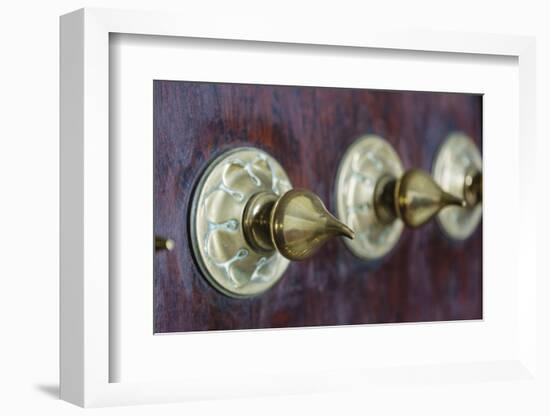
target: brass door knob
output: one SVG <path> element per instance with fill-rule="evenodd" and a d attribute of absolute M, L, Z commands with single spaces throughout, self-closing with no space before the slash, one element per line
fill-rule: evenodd
<path fill-rule="evenodd" d="M 250 297 L 266 291 L 280 279 L 291 260 L 303 260 L 311 256 L 329 239 L 335 236 L 354 237 L 353 231 L 334 217 L 328 212 L 318 196 L 307 190 L 293 189 L 285 171 L 275 159 L 265 152 L 255 148 L 245 147 L 226 152 L 211 162 L 201 178 L 194 193 L 191 212 L 190 225 L 193 251 L 202 273 L 215 288 L 232 297 Z"/>
<path fill-rule="evenodd" d="M 171 239 L 158 236 L 156 236 L 155 239 L 155 251 L 163 251 L 161 250 L 171 251 L 173 250 L 175 246 L 175 242 Z"/>
<path fill-rule="evenodd" d="M 419 227 L 428 221 L 442 209 L 448 206 L 456 205 L 461 207 L 466 205 L 465 201 L 442 190 L 429 174 L 419 169 L 413 169 L 407 171 L 399 178 L 388 175 L 381 177 L 376 184 L 374 196 L 374 208 L 378 221 L 385 223 L 390 223 L 398 218 L 403 221 L 405 225 L 412 227 Z"/>
<path fill-rule="evenodd" d="M 398 155 L 390 144 L 378 136 L 368 135 L 357 140 L 347 151 L 342 159 L 338 173 L 336 193 L 338 218 L 352 226 L 358 237 L 354 240 L 345 242 L 351 251 L 359 257 L 369 260 L 380 258 L 389 252 L 398 241 L 404 225 L 412 227 L 418 227 L 427 222 L 443 209 L 450 206 L 465 206 L 466 202 L 462 198 L 444 191 L 427 172 L 415 169 L 404 172 Z"/>
<path fill-rule="evenodd" d="M 439 213 L 437 217 L 439 224 L 446 235 L 457 240 L 463 240 L 469 237 L 476 229 L 481 219 L 482 213 L 482 160 L 480 152 L 473 140 L 461 132 L 454 132 L 447 137 L 438 151 L 433 168 L 433 176 L 440 186 L 448 192 L 467 201 L 465 207 L 454 207 Z"/>
<path fill-rule="evenodd" d="M 259 193 L 250 198 L 245 208 L 243 220 L 243 229 L 245 237 L 250 245 L 259 252 L 270 252 L 277 251 L 289 260 L 303 260 L 311 256 L 329 239 L 335 236 L 343 236 L 353 239 L 354 235 L 353 231 L 330 214 L 318 196 L 307 190 L 293 189 L 281 196 L 268 192 Z"/>

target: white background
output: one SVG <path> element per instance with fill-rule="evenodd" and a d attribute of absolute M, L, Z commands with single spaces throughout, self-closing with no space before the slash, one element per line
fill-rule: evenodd
<path fill-rule="evenodd" d="M 58 350 L 58 46 L 58 15 L 86 6 L 176 10 L 189 12 L 190 19 L 198 16 L 246 14 L 252 19 L 280 21 L 283 31 L 285 25 L 299 25 L 312 19 L 333 29 L 339 25 L 359 25 L 368 30 L 369 25 L 380 24 L 448 30 L 537 35 L 538 135 L 538 176 L 547 175 L 545 155 L 550 155 L 550 147 L 543 137 L 550 138 L 550 129 L 546 123 L 550 110 L 550 47 L 549 14 L 544 7 L 544 2 L 464 1 L 448 3 L 433 1 L 385 1 L 348 3 L 342 0 L 330 3 L 271 2 L 258 9 L 259 2 L 244 3 L 235 0 L 215 5 L 205 1 L 187 4 L 181 1 L 69 1 L 53 0 L 48 2 L 24 1 L 3 4 L 0 14 L 2 57 L 0 64 L 2 147 L 0 151 L 0 176 L 2 185 L 0 275 L 4 283 L 0 296 L 0 315 L 2 319 L 2 343 L 0 349 L 0 409 L 6 414 L 73 414 L 83 410 L 57 400 Z M 368 391 L 324 393 L 317 395 L 208 402 L 93 410 L 101 414 L 232 414 L 296 414 L 300 412 L 330 414 L 338 413 L 463 414 L 467 412 L 475 414 L 549 414 L 548 394 L 550 387 L 535 389 L 527 382 L 518 385 L 501 382 L 484 388 L 467 384 L 424 385 L 416 388 L 388 386 L 386 394 L 370 395 Z M 546 328 L 538 357 L 544 376 L 550 374 L 547 356 L 549 349 L 549 307 L 540 302 L 539 328 Z M 539 215 L 539 247 L 544 244 L 543 235 L 548 235 L 548 221 L 543 216 L 549 205 L 540 196 L 538 209 Z M 549 282 L 539 281 L 538 293 L 548 293 Z"/>

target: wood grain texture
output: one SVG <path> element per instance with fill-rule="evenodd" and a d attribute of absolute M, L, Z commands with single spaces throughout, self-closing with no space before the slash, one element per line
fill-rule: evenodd
<path fill-rule="evenodd" d="M 166 332 L 424 321 L 478 319 L 482 318 L 482 233 L 480 225 L 473 236 L 463 242 L 453 242 L 447 239 L 434 221 L 416 230 L 405 230 L 397 246 L 389 256 L 375 263 L 367 263 L 354 257 L 338 239 L 331 241 L 312 258 L 301 263 L 293 262 L 275 288 L 256 298 L 243 300 L 229 298 L 214 290 L 201 275 L 193 258 L 189 238 L 189 211 L 193 187 L 209 160 L 229 149 L 245 145 L 260 147 L 276 157 L 286 170 L 294 186 L 310 189 L 321 197 L 331 211 L 335 212 L 333 190 L 338 163 L 346 148 L 358 137 L 367 133 L 378 134 L 393 144 L 401 157 L 405 168 L 419 167 L 429 171 L 438 146 L 451 131 L 462 131 L 474 139 L 481 149 L 482 119 L 482 96 L 467 94 L 409 92 L 308 87 L 246 85 L 165 81 L 154 81 L 155 234 L 173 238 L 177 244 L 174 252 L 154 252 L 154 332 Z"/>

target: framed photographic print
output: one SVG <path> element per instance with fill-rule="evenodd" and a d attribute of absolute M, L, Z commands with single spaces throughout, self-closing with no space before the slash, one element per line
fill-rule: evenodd
<path fill-rule="evenodd" d="M 61 397 L 82 407 L 322 391 L 434 380 L 525 380 L 534 373 L 536 305 L 531 301 L 535 289 L 533 219 L 521 214 L 529 204 L 529 178 L 534 156 L 527 144 L 533 139 L 534 89 L 534 39 L 501 35 L 361 31 L 326 32 L 312 26 L 306 37 L 300 31 L 240 26 L 246 35 L 235 34 L 227 22 L 207 27 L 172 14 L 86 9 L 61 17 Z M 503 239 L 503 218 L 521 218 L 516 222 L 507 221 Z"/>

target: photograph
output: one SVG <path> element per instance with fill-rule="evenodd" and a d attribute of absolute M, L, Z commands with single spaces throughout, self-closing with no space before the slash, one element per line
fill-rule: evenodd
<path fill-rule="evenodd" d="M 159 333 L 198 331 L 300 327 L 482 319 L 482 146 L 483 96 L 479 94 L 375 90 L 342 88 L 153 80 L 154 167 L 154 332 Z"/>

